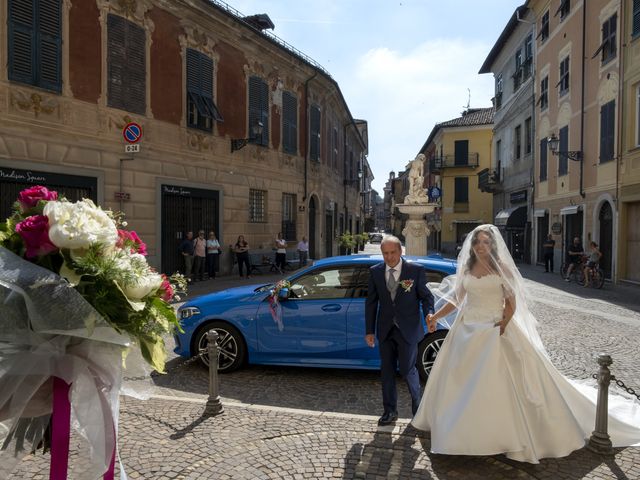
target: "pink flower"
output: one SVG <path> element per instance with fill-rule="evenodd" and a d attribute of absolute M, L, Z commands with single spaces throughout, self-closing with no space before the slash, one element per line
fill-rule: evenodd
<path fill-rule="evenodd" d="M 40 200 L 48 201 L 57 200 L 58 196 L 57 192 L 48 190 L 46 187 L 40 186 L 35 186 L 24 190 L 19 193 L 18 199 L 23 211 L 27 210 L 36 206 Z"/>
<path fill-rule="evenodd" d="M 48 217 L 41 215 L 36 215 L 27 218 L 16 225 L 16 231 L 20 236 L 25 244 L 26 250 L 25 257 L 30 258 L 48 254 L 52 252 L 57 251 L 57 247 L 51 242 L 48 234 L 49 228 Z"/>
<path fill-rule="evenodd" d="M 131 253 L 137 253 L 143 255 L 147 255 L 146 245 L 139 237 L 136 232 L 118 229 L 118 239 L 116 243 L 116 246 L 123 249 L 128 248 Z"/>
<path fill-rule="evenodd" d="M 162 275 L 163 280 L 161 285 L 160 287 L 160 291 L 164 292 L 161 297 L 163 300 L 167 302 L 171 300 L 174 296 L 174 290 L 171 284 L 167 278 L 166 275 Z"/>
<path fill-rule="evenodd" d="M 139 237 L 135 231 L 131 231 L 130 233 L 129 231 L 130 238 L 135 244 L 138 253 L 142 255 L 147 255 L 146 245 Z"/>

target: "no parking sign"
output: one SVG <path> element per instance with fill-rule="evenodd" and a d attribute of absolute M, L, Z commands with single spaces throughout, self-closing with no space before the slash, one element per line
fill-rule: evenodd
<path fill-rule="evenodd" d="M 134 144 L 140 141 L 142 136 L 142 127 L 138 124 L 134 122 L 129 122 L 123 129 L 123 137 L 127 143 Z"/>

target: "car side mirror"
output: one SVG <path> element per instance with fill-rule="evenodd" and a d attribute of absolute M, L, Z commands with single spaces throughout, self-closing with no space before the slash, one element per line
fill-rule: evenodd
<path fill-rule="evenodd" d="M 288 299 L 290 295 L 290 291 L 289 288 L 281 288 L 278 293 L 278 299 L 281 300 L 286 300 Z"/>

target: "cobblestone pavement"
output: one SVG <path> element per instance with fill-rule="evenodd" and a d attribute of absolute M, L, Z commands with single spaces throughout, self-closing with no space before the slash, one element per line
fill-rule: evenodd
<path fill-rule="evenodd" d="M 640 448 L 617 449 L 614 457 L 601 457 L 583 449 L 561 459 L 545 459 L 538 465 L 520 464 L 502 456 L 478 457 L 434 455 L 429 453 L 429 437 L 408 426 L 409 400 L 404 384 L 398 383 L 401 421 L 394 427 L 377 427 L 376 421 L 381 409 L 379 373 L 369 371 L 253 366 L 221 377 L 221 391 L 225 414 L 211 418 L 202 417 L 208 384 L 207 372 L 200 364 L 171 356 L 167 375 L 154 377 L 156 396 L 146 402 L 123 397 L 120 419 L 120 451 L 130 478 L 159 479 L 301 479 L 305 478 L 444 479 L 640 479 Z M 640 292 L 637 288 L 606 285 L 602 291 L 587 289 L 563 282 L 558 275 L 544 274 L 539 267 L 523 266 L 521 270 L 530 291 L 530 305 L 540 323 L 540 331 L 553 363 L 564 373 L 573 378 L 588 378 L 597 368 L 593 355 L 603 351 L 613 356 L 612 373 L 640 392 L 640 359 L 637 354 L 640 331 Z M 46 479 L 48 456 L 28 457 L 11 479 Z M 240 281 L 225 278 L 196 284 L 191 294 L 237 285 Z M 252 280 L 274 281 L 280 277 L 265 275 Z"/>

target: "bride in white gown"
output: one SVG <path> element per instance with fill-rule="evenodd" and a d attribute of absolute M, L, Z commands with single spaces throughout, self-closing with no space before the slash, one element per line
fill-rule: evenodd
<path fill-rule="evenodd" d="M 437 357 L 425 389 L 421 403 L 412 423 L 418 429 L 431 431 L 431 451 L 435 453 L 468 455 L 490 455 L 502 453 L 515 460 L 537 463 L 540 458 L 564 456 L 584 446 L 595 426 L 596 392 L 594 388 L 567 379 L 551 363 L 537 331 L 535 319 L 527 307 L 523 281 L 497 228 L 492 225 L 481 225 L 468 235 L 459 256 L 457 275 L 444 280 L 439 291 L 434 291 L 441 306 L 429 320 L 429 330 L 435 329 L 436 321 L 458 309 L 457 317 Z M 640 405 L 626 398 L 609 395 L 609 433 L 614 446 L 640 445 Z"/>

